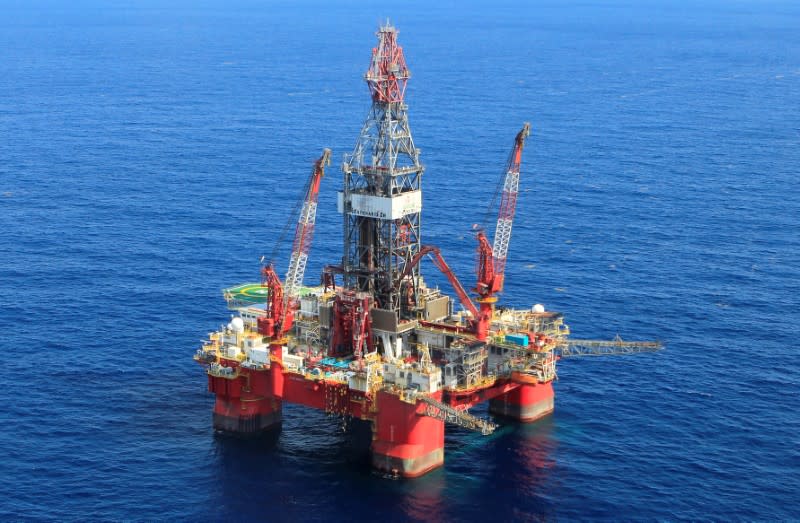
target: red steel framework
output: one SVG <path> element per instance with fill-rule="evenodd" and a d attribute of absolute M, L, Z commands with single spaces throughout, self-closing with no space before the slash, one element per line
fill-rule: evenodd
<path fill-rule="evenodd" d="M 378 33 L 379 39 L 378 45 L 372 51 L 372 59 L 365 77 L 368 84 L 373 101 L 383 103 L 399 103 L 403 102 L 407 81 L 410 76 L 405 60 L 402 47 L 397 44 L 397 30 L 388 24 L 382 27 Z"/>

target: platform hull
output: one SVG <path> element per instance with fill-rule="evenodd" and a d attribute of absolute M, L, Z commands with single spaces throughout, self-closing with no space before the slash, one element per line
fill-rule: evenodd
<path fill-rule="evenodd" d="M 214 430 L 243 435 L 257 435 L 266 432 L 276 431 L 280 429 L 282 421 L 281 414 L 276 413 L 243 417 L 234 417 L 213 413 L 213 426 Z"/>
<path fill-rule="evenodd" d="M 280 401 L 268 398 L 248 401 L 226 398 L 218 395 L 216 401 L 213 413 L 213 426 L 216 430 L 248 436 L 261 434 L 265 432 L 279 430 L 282 422 L 282 406 Z"/>
<path fill-rule="evenodd" d="M 373 427 L 372 464 L 375 469 L 397 476 L 409 478 L 418 477 L 444 464 L 444 422 L 424 415 L 424 407 L 421 403 L 410 404 L 402 401 L 395 395 L 379 392 L 378 397 L 378 411 Z"/>
<path fill-rule="evenodd" d="M 532 422 L 552 413 L 554 409 L 554 394 L 552 382 L 542 384 L 522 384 L 517 388 L 490 401 L 489 411 L 493 414 L 511 418 L 523 422 Z"/>
<path fill-rule="evenodd" d="M 286 373 L 280 364 L 280 357 L 275 353 L 270 369 L 256 370 L 237 367 L 233 378 L 209 374 L 209 390 L 216 395 L 213 417 L 213 429 L 246 437 L 279 432 L 282 419 L 282 403 L 285 401 L 323 410 L 331 414 L 369 420 L 372 424 L 371 465 L 378 470 L 398 477 L 413 478 L 423 475 L 444 465 L 444 436 L 445 426 L 443 420 L 426 411 L 427 404 L 419 400 L 408 402 L 396 391 L 380 391 L 370 394 L 349 388 L 348 384 L 308 378 L 300 373 Z M 494 387 L 458 397 L 443 397 L 443 392 L 432 393 L 433 398 L 453 406 L 466 408 L 489 399 L 491 413 L 523 422 L 532 422 L 553 412 L 554 391 L 551 383 L 522 383 L 512 381 L 499 383 Z"/>
<path fill-rule="evenodd" d="M 413 478 L 421 476 L 444 465 L 444 449 L 437 449 L 426 454 L 412 458 L 402 458 L 380 453 L 374 450 L 372 453 L 372 466 L 376 469 L 397 476 L 407 478 Z"/>

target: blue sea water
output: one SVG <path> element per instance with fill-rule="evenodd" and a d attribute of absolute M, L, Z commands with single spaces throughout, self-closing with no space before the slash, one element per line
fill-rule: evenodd
<path fill-rule="evenodd" d="M 800 520 L 799 304 L 800 6 L 794 1 L 426 2 L 200 2 L 10 2 L 0 1 L 0 347 L 4 355 L 0 404 L 0 520 L 333 520 L 518 521 L 592 519 L 633 520 Z M 353 146 L 370 102 L 363 78 L 378 22 L 389 16 L 398 27 L 412 75 L 407 94 L 411 126 L 425 165 L 424 242 L 438 244 L 460 277 L 469 282 L 475 257 L 470 225 L 480 220 L 521 122 L 532 121 L 504 299 L 511 306 L 539 303 L 564 312 L 576 338 L 663 339 L 668 348 L 658 354 L 561 361 L 554 415 L 532 426 L 505 425 L 490 438 L 448 428 L 445 467 L 417 481 L 394 481 L 372 474 L 357 431 L 343 432 L 340 420 L 294 406 L 285 407 L 283 432 L 276 441 L 243 441 L 213 434 L 203 370 L 190 360 L 202 337 L 228 319 L 219 289 L 257 277 L 259 256 L 269 253 L 314 160 L 326 146 L 339 158 Z M 309 280 L 341 256 L 340 223 L 334 196 L 342 174 L 333 166 L 324 181 Z M 431 267 L 427 279 L 447 285 Z"/>

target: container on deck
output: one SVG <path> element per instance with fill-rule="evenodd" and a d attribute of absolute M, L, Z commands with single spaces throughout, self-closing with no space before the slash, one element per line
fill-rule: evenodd
<path fill-rule="evenodd" d="M 505 334 L 505 342 L 511 343 L 522 346 L 527 347 L 529 342 L 528 336 L 524 334 Z"/>

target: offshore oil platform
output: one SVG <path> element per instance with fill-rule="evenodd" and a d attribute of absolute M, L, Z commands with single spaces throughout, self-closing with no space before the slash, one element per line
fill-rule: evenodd
<path fill-rule="evenodd" d="M 475 286 L 469 291 L 460 283 L 437 247 L 421 243 L 422 167 L 410 130 L 404 96 L 410 74 L 395 29 L 388 22 L 376 32 L 378 39 L 365 77 L 373 103 L 352 153 L 344 156 L 344 182 L 336 203 L 343 218 L 343 255 L 340 263 L 324 267 L 320 286 L 304 286 L 303 280 L 312 241 L 321 180 L 332 156 L 328 148 L 315 163 L 301 202 L 287 274 L 282 282 L 271 260 L 262 267 L 260 283 L 244 284 L 223 291 L 228 307 L 236 313 L 228 325 L 210 336 L 193 358 L 207 369 L 208 390 L 217 396 L 212 416 L 214 429 L 241 434 L 256 434 L 280 428 L 283 402 L 300 404 L 345 417 L 371 421 L 373 468 L 400 477 L 416 477 L 444 464 L 444 424 L 450 423 L 488 435 L 498 426 L 492 421 L 471 415 L 468 408 L 488 400 L 491 414 L 529 423 L 553 412 L 557 359 L 585 355 L 621 354 L 659 350 L 659 342 L 572 340 L 562 314 L 546 310 L 540 303 L 522 311 L 495 307 L 502 288 L 517 200 L 522 152 L 531 127 L 526 123 L 516 135 L 499 190 L 499 213 L 491 242 L 483 230 L 476 230 L 477 269 Z M 427 256 L 454 288 L 460 310 L 449 295 L 425 283 L 419 265 Z"/>

